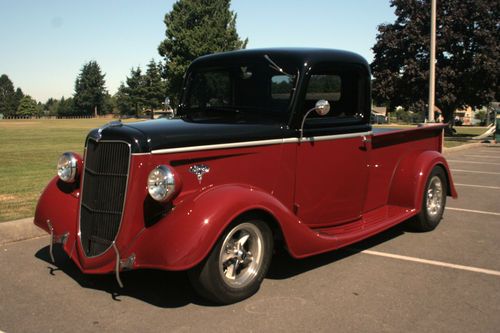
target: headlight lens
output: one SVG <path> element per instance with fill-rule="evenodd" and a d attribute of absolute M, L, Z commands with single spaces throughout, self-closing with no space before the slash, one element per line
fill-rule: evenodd
<path fill-rule="evenodd" d="M 76 156 L 72 153 L 66 152 L 59 157 L 57 164 L 57 173 L 60 179 L 65 182 L 72 183 L 76 180 L 77 170 L 78 161 Z"/>
<path fill-rule="evenodd" d="M 176 190 L 175 177 L 173 171 L 169 167 L 164 165 L 160 165 L 154 169 L 149 173 L 147 184 L 149 194 L 154 200 L 158 201 L 163 202 L 167 200 L 172 197 Z"/>

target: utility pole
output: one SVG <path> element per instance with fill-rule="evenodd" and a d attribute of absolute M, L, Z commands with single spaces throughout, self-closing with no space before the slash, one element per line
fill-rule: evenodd
<path fill-rule="evenodd" d="M 430 64 L 429 87 L 428 112 L 428 122 L 433 123 L 434 121 L 435 90 L 435 69 L 436 47 L 436 0 L 431 0 L 431 32 L 430 55 Z"/>

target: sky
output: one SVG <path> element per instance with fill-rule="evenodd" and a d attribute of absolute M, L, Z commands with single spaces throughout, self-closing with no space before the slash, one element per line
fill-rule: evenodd
<path fill-rule="evenodd" d="M 57 98 L 73 96 L 74 82 L 84 63 L 94 59 L 105 74 L 106 85 L 109 92 L 114 94 L 121 82 L 125 80 L 132 67 L 142 66 L 143 70 L 151 59 L 160 60 L 157 47 L 165 37 L 164 15 L 172 9 L 173 0 L 0 0 L 0 74 L 7 74 L 16 88 L 20 87 L 23 92 L 44 103 L 50 97 Z M 394 9 L 389 6 L 389 0 L 231 0 L 231 8 L 237 15 L 237 29 L 241 38 L 249 38 L 247 48 L 280 47 L 319 47 L 349 50 L 361 54 L 370 62 L 373 58 L 372 48 L 375 42 L 378 24 L 395 21 Z"/>

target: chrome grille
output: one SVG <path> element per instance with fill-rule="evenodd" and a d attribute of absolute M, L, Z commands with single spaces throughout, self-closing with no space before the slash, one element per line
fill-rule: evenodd
<path fill-rule="evenodd" d="M 125 200 L 130 158 L 130 147 L 126 142 L 112 141 L 96 141 L 89 139 L 87 143 L 83 182 L 81 195 L 80 220 L 81 244 L 87 256 L 96 256 L 104 252 L 111 246 L 117 235 L 121 223 Z"/>

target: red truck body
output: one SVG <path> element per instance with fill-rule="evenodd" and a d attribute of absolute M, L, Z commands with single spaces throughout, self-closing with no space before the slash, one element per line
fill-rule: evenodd
<path fill-rule="evenodd" d="M 243 213 L 255 211 L 268 215 L 283 236 L 288 250 L 293 257 L 301 258 L 336 249 L 366 238 L 410 218 L 420 212 L 425 181 L 434 167 L 439 166 L 446 170 L 449 182 L 448 195 L 457 196 L 446 161 L 440 153 L 443 125 L 435 125 L 409 130 L 399 130 L 378 134 L 364 133 L 318 141 L 309 140 L 261 145 L 233 148 L 142 154 L 132 155 L 127 196 L 122 224 L 116 243 L 123 258 L 136 254 L 135 268 L 156 268 L 170 270 L 186 270 L 196 265 L 205 257 L 228 224 Z M 36 213 L 35 224 L 48 231 L 47 220 L 51 221 L 56 235 L 70 233 L 64 249 L 84 273 L 108 273 L 114 270 L 116 256 L 112 248 L 99 257 L 88 258 L 77 241 L 80 189 L 64 192 L 56 176 L 41 196 Z M 155 166 L 185 159 L 208 159 L 213 170 L 205 176 L 201 185 L 189 172 L 188 165 L 175 167 L 183 182 L 183 190 L 173 203 L 176 209 L 149 228 L 144 221 L 144 205 L 140 205 L 148 195 L 145 185 L 149 171 Z"/>
<path fill-rule="evenodd" d="M 281 126 L 278 134 L 252 134 L 270 125 L 222 124 L 217 120 L 217 132 L 228 133 L 234 129 L 235 135 L 225 140 L 216 140 L 206 134 L 215 126 L 213 122 L 200 124 L 190 119 L 162 119 L 140 123 L 122 124 L 89 133 L 85 157 L 77 156 L 77 180 L 67 184 L 56 176 L 41 195 L 36 211 L 35 224 L 53 235 L 52 241 L 62 243 L 64 250 L 83 272 L 97 274 L 114 272 L 118 274 L 122 269 L 154 268 L 166 270 L 189 270 L 201 265 L 235 221 L 247 215 L 267 222 L 275 240 L 279 240 L 293 257 L 302 258 L 340 248 L 371 236 L 419 214 L 425 206 L 426 183 L 434 169 L 441 169 L 445 177 L 445 195 L 457 196 L 446 160 L 441 154 L 443 125 L 432 125 L 409 129 L 378 132 L 365 122 L 366 116 L 359 125 L 330 129 L 303 129 L 292 126 Z M 86 160 L 90 150 L 105 144 L 123 144 L 129 147 L 129 165 L 126 169 L 126 187 L 122 194 L 123 205 L 118 228 L 98 254 L 93 254 L 83 246 L 81 220 L 88 208 L 83 199 L 87 176 L 89 184 L 93 173 Z M 148 174 L 160 164 L 172 168 L 177 187 L 175 196 L 167 203 L 154 201 L 148 193 Z M 153 144 L 170 132 L 197 133 L 200 141 L 172 145 Z M 107 183 L 103 182 L 97 191 L 106 191 Z M 146 149 L 140 148 L 144 141 L 150 145 Z M 194 167 L 207 169 L 199 174 Z M 112 157 L 104 164 L 114 162 Z"/>

